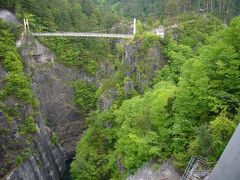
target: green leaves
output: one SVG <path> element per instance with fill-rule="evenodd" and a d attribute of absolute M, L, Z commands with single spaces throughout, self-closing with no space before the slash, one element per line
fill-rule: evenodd
<path fill-rule="evenodd" d="M 174 140 L 174 148 L 176 152 L 176 157 L 180 160 L 177 164 L 182 168 L 185 162 L 180 159 L 187 156 L 189 152 L 207 157 L 213 162 L 217 161 L 225 147 L 235 128 L 236 124 L 231 120 L 220 114 L 222 111 L 226 111 L 227 117 L 234 117 L 236 113 L 236 109 L 239 108 L 239 103 L 240 99 L 239 94 L 239 87 L 240 83 L 239 78 L 239 63 L 237 49 L 234 47 L 232 42 L 226 41 L 224 34 L 229 33 L 230 26 L 229 29 L 224 30 L 211 38 L 208 45 L 202 47 L 198 56 L 186 62 L 183 67 L 179 83 L 179 87 L 176 95 L 176 99 L 173 106 L 175 110 L 173 132 L 175 137 Z M 200 146 L 209 147 L 209 149 L 205 149 Z M 201 127 L 194 131 L 195 127 Z M 182 161 L 184 163 L 178 163 Z"/>
<path fill-rule="evenodd" d="M 208 158 L 209 162 L 210 162 L 214 163 L 212 165 L 217 162 L 218 159 L 221 155 L 224 149 L 231 137 L 236 127 L 236 124 L 223 115 L 219 115 L 215 120 L 211 121 L 209 125 L 205 124 L 202 126 L 196 129 L 196 133 L 197 135 L 194 141 L 191 142 L 190 147 L 190 151 L 188 152 L 192 153 L 197 156 L 203 156 L 207 158 Z"/>
<path fill-rule="evenodd" d="M 74 95 L 74 100 L 75 104 L 79 107 L 81 113 L 85 115 L 96 109 L 96 104 L 97 100 L 95 96 L 96 89 L 95 85 L 87 83 L 82 81 L 78 81 L 73 83 Z"/>
<path fill-rule="evenodd" d="M 0 31 L 0 33 L 2 38 L 0 38 L 0 44 L 1 44 L 5 45 L 3 46 L 0 45 L 0 49 L 3 68 L 8 72 L 4 78 L 4 85 L 0 93 L 0 99 L 5 99 L 10 96 L 11 96 L 21 101 L 26 104 L 36 105 L 35 104 L 36 102 L 33 96 L 30 85 L 30 81 L 26 75 L 24 71 L 23 63 L 22 62 L 19 56 L 16 51 L 13 37 L 11 34 L 1 22 L 0 21 L 0 26 L 4 28 Z"/>
<path fill-rule="evenodd" d="M 13 51 L 15 50 L 11 51 L 7 51 L 5 57 L 5 59 L 3 63 L 4 68 L 5 68 L 9 71 L 11 71 L 17 73 L 22 73 L 23 71 L 23 65 L 20 59 L 19 55 L 15 54 L 17 53 Z"/>
<path fill-rule="evenodd" d="M 98 178 L 112 178 L 121 179 L 128 173 L 134 172 L 147 161 L 153 158 L 165 159 L 173 154 L 175 157 L 175 165 L 180 169 L 184 169 L 191 155 L 206 157 L 214 165 L 220 156 L 239 121 L 240 82 L 239 59 L 240 56 L 238 44 L 235 40 L 239 36 L 232 30 L 236 31 L 240 22 L 238 19 L 234 20 L 230 27 L 219 32 L 210 38 L 209 35 L 217 30 L 220 26 L 218 22 L 207 20 L 207 25 L 203 26 L 205 22 L 203 18 L 194 17 L 193 21 L 183 24 L 183 31 L 179 35 L 178 43 L 173 40 L 165 39 L 164 56 L 168 61 L 168 65 L 158 71 L 153 88 L 146 91 L 140 96 L 135 96 L 128 100 L 123 101 L 119 108 L 116 106 L 110 111 L 106 111 L 102 113 L 96 112 L 92 113 L 88 120 L 88 124 L 89 128 L 78 145 L 78 151 L 76 159 L 73 164 L 72 171 L 75 177 L 81 179 L 80 174 L 84 174 L 85 179 Z M 138 58 L 144 58 L 149 47 L 154 43 L 158 46 L 160 41 L 150 36 L 146 41 L 139 49 Z M 103 87 L 115 87 L 115 81 L 106 80 L 104 85 L 98 92 L 102 93 Z M 143 73 L 147 60 L 137 67 Z M 120 79 L 124 79 L 122 74 Z M 123 96 L 123 92 L 118 96 Z"/>
<path fill-rule="evenodd" d="M 23 63 L 19 55 L 15 46 L 15 40 L 13 35 L 7 27 L 0 21 L 0 65 L 1 69 L 0 76 L 0 108 L 2 119 L 4 125 L 0 129 L 4 134 L 1 134 L 1 139 L 3 139 L 3 145 L 6 150 L 3 155 L 3 161 L 7 163 L 0 167 L 0 176 L 1 176 L 8 172 L 13 168 L 20 165 L 30 157 L 31 153 L 30 147 L 33 140 L 35 134 L 37 130 L 35 120 L 35 109 L 38 105 L 36 100 L 33 95 L 31 87 L 31 83 L 29 78 L 25 72 Z M 17 133 L 21 141 L 17 142 L 11 135 L 13 133 Z M 5 119 L 7 120 L 5 123 Z"/>
<path fill-rule="evenodd" d="M 73 178 L 82 180 L 89 179 L 109 179 L 111 174 L 113 170 L 112 163 L 115 165 L 112 161 L 112 152 L 111 152 L 114 147 L 115 139 L 116 138 L 113 119 L 114 119 L 114 115 L 112 111 L 100 113 L 96 111 L 92 113 L 88 119 L 88 123 L 89 127 L 88 129 L 77 146 L 77 153 L 76 157 L 74 161 L 71 165 L 71 173 Z"/>
<path fill-rule="evenodd" d="M 236 125 L 234 122 L 223 116 L 218 116 L 214 121 L 210 122 L 209 131 L 212 141 L 213 148 L 216 153 L 217 157 L 220 157 L 221 154 L 227 144 L 233 133 L 236 127 Z"/>
<path fill-rule="evenodd" d="M 121 164 L 128 172 L 132 172 L 151 158 L 156 157 L 167 158 L 171 153 L 171 146 L 170 133 L 167 129 L 171 127 L 171 121 L 167 119 L 170 115 L 166 107 L 170 101 L 168 101 L 174 94 L 176 87 L 170 83 L 165 82 L 161 82 L 152 90 L 147 93 L 142 97 L 138 96 L 123 103 L 120 109 L 101 112 L 103 113 L 93 112 L 88 119 L 88 130 L 79 143 L 77 149 L 77 155 L 71 169 L 73 177 L 77 179 L 88 179 L 114 177 L 119 178 L 119 172 L 115 164 L 121 159 Z"/>
<path fill-rule="evenodd" d="M 169 98 L 173 97 L 175 90 L 175 86 L 170 83 L 165 82 L 161 82 L 152 90 L 146 93 L 142 98 L 138 96 L 129 100 L 124 102 L 120 109 L 117 112 L 117 118 L 116 120 L 119 130 L 117 134 L 118 138 L 116 145 L 116 156 L 120 156 L 123 158 L 123 162 L 124 166 L 128 171 L 132 171 L 143 164 L 151 158 L 161 156 L 161 158 L 166 157 L 171 153 L 170 142 L 169 138 L 170 134 L 167 130 L 171 125 L 168 118 L 170 112 L 167 111 L 165 107 L 167 106 Z"/>
<path fill-rule="evenodd" d="M 88 130 L 78 145 L 76 159 L 71 167 L 75 179 L 97 179 L 112 178 L 121 179 L 128 173 L 132 173 L 150 159 L 154 158 L 165 159 L 173 154 L 175 158 L 175 165 L 180 169 L 184 169 L 191 155 L 206 157 L 214 165 L 224 149 L 236 126 L 239 121 L 240 81 L 239 47 L 235 39 L 238 39 L 238 34 L 234 33 L 238 28 L 239 21 L 237 17 L 228 28 L 222 30 L 210 38 L 212 34 L 222 27 L 217 19 L 210 17 L 189 17 L 183 16 L 182 22 L 174 33 L 178 37 L 174 40 L 167 38 L 161 41 L 154 36 L 141 35 L 137 38 L 144 41 L 135 56 L 142 61 L 136 67 L 144 76 L 152 57 L 148 57 L 148 49 L 154 45 L 162 49 L 164 57 L 169 63 L 159 70 L 155 77 L 153 89 L 148 89 L 140 97 L 133 93 L 131 99 L 122 101 L 125 97 L 124 92 L 121 88 L 124 75 L 119 72 L 114 76 L 118 77 L 118 81 L 106 79 L 98 91 L 100 95 L 106 89 L 117 87 L 122 90 L 118 92 L 118 98 L 122 100 L 109 111 L 92 113 L 88 120 Z M 78 105 L 87 106 L 81 96 L 83 94 L 90 95 L 80 88 Z M 130 82 L 131 78 L 125 78 L 125 82 Z"/>
<path fill-rule="evenodd" d="M 225 32 L 223 35 L 223 37 L 228 44 L 230 44 L 235 47 L 236 50 L 239 54 L 240 50 L 240 43 L 239 45 L 240 37 L 239 33 L 240 27 L 240 17 L 236 17 L 238 18 L 233 19 L 230 24 L 230 26 Z"/>

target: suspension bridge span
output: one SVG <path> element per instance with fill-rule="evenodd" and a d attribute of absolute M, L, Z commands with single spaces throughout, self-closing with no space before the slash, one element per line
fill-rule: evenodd
<path fill-rule="evenodd" d="M 127 39 L 133 39 L 135 34 L 136 34 L 136 19 L 134 19 L 133 30 L 133 34 L 112 34 L 104 33 L 86 32 L 30 32 L 29 23 L 28 19 L 24 19 L 24 33 L 27 34 L 31 34 L 32 36 L 39 37 L 77 37 L 94 38 L 110 38 Z"/>

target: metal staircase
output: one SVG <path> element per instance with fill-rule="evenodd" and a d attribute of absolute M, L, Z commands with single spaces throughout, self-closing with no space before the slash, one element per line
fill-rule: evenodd
<path fill-rule="evenodd" d="M 154 170 L 153 166 L 157 165 L 155 161 L 153 160 L 152 160 L 148 162 L 136 171 L 133 175 L 129 176 L 126 180 L 180 180 L 181 177 L 179 173 L 177 172 L 172 163 L 173 158 L 169 158 L 167 161 L 163 162 L 163 163 L 158 169 Z"/>
<path fill-rule="evenodd" d="M 202 157 L 191 157 L 191 158 L 185 171 L 181 179 L 182 180 L 202 180 L 206 177 L 211 173 L 211 170 L 208 169 L 208 163 L 206 159 Z"/>

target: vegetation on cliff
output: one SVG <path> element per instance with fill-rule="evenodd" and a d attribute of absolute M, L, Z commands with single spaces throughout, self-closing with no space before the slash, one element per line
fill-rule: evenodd
<path fill-rule="evenodd" d="M 175 157 L 175 165 L 180 169 L 185 167 L 188 160 L 191 155 L 200 156 L 205 156 L 213 166 L 220 156 L 239 121 L 237 117 L 239 109 L 239 87 L 240 83 L 239 78 L 240 75 L 239 70 L 239 42 L 235 41 L 239 38 L 239 34 L 235 33 L 240 25 L 240 19 L 237 18 L 233 20 L 228 28 L 224 29 L 214 23 L 209 23 L 205 20 L 205 28 L 195 28 L 195 26 L 201 26 L 201 21 L 197 18 L 191 22 L 190 28 L 184 21 L 181 25 L 184 31 L 182 36 L 179 36 L 178 42 L 170 38 L 165 40 L 164 52 L 169 64 L 157 72 L 154 81 L 153 89 L 147 91 L 141 96 L 137 96 L 125 101 L 119 106 L 113 106 L 110 111 L 96 112 L 90 114 L 88 122 L 89 129 L 80 141 L 77 147 L 77 154 L 76 158 L 72 164 L 72 174 L 75 179 L 121 179 L 127 174 L 133 172 L 151 158 L 166 159 L 172 155 Z M 206 33 L 215 32 L 211 37 Z M 141 40 L 147 40 L 145 35 Z M 218 28 L 223 30 L 216 32 Z M 206 29 L 213 29 L 207 32 Z M 200 34 L 201 39 L 196 34 Z"/>
<path fill-rule="evenodd" d="M 129 24 L 135 16 L 141 18 L 142 22 L 138 21 L 138 33 L 134 40 L 123 44 L 119 41 L 105 40 L 81 40 L 61 38 L 39 39 L 56 53 L 58 62 L 96 77 L 96 86 L 79 81 L 71 82 L 75 94 L 74 101 L 79 110 L 86 119 L 87 129 L 80 139 L 76 149 L 76 156 L 71 166 L 71 171 L 73 179 L 122 179 L 137 169 L 149 160 L 155 158 L 163 161 L 173 155 L 176 167 L 183 170 L 191 155 L 206 157 L 213 166 L 220 156 L 239 121 L 240 63 L 240 38 L 239 34 L 240 24 L 240 17 L 228 22 L 239 12 L 239 2 L 232 0 L 206 1 L 205 5 L 198 0 L 192 0 L 190 4 L 186 4 L 184 0 L 164 0 L 160 2 L 156 0 L 96 0 L 63 0 L 39 1 L 35 0 L 5 1 L 0 1 L 2 7 L 13 9 L 19 18 L 29 18 L 33 31 L 100 31 L 107 28 L 109 32 L 129 32 L 129 26 L 118 29 L 112 28 L 125 23 Z M 0 98 L 4 101 L 8 95 L 20 100 L 25 104 L 36 105 L 35 101 L 30 90 L 29 80 L 24 73 L 22 63 L 13 46 L 14 40 L 2 24 L 0 40 L 4 42 L 0 46 L 2 65 L 9 73 L 4 79 L 4 85 L 0 92 Z M 167 31 L 164 40 L 150 32 L 161 24 L 170 27 Z M 34 133 L 33 122 L 33 116 L 26 118 L 21 132 Z M 8 107 L 0 104 L 5 116 L 11 118 L 13 110 L 9 111 Z M 224 23 L 230 25 L 224 29 Z"/>
<path fill-rule="evenodd" d="M 1 68 L 0 77 L 0 121 L 0 133 L 1 143 L 0 148 L 1 154 L 1 158 L 4 162 L 0 167 L 0 177 L 4 175 L 10 169 L 20 164 L 30 156 L 30 147 L 32 139 L 32 134 L 36 133 L 36 129 L 34 117 L 34 111 L 26 110 L 31 107 L 35 109 L 38 105 L 38 103 L 34 97 L 31 89 L 30 78 L 25 74 L 23 63 L 19 55 L 15 46 L 15 37 L 0 19 L 0 70 Z"/>

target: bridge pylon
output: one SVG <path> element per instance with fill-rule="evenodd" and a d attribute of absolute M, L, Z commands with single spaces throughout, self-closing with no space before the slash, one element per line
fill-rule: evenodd
<path fill-rule="evenodd" d="M 133 35 L 136 35 L 137 29 L 136 25 L 137 21 L 137 20 L 138 19 L 134 18 L 133 31 Z"/>
<path fill-rule="evenodd" d="M 28 19 L 24 19 L 24 34 L 26 35 L 30 33 L 29 23 Z"/>

